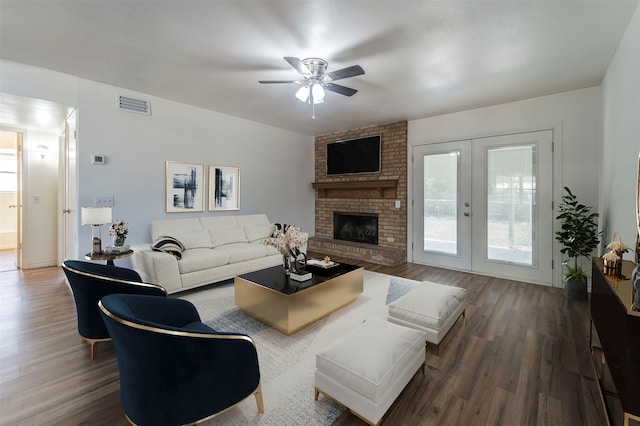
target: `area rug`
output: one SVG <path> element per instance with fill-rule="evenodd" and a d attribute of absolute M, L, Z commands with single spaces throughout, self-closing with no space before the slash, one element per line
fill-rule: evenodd
<path fill-rule="evenodd" d="M 219 331 L 244 333 L 251 336 L 256 344 L 260 366 L 265 412 L 258 415 L 255 398 L 251 397 L 224 413 L 204 423 L 208 426 L 221 425 L 302 425 L 311 426 L 332 424 L 345 408 L 321 396 L 317 402 L 313 400 L 314 388 L 315 354 L 371 316 L 387 319 L 387 305 L 416 286 L 419 282 L 369 271 L 364 272 L 364 292 L 356 301 L 342 309 L 290 336 L 286 336 L 264 324 L 246 315 L 234 305 L 233 283 L 223 284 L 182 296 L 194 304 L 204 322 Z"/>

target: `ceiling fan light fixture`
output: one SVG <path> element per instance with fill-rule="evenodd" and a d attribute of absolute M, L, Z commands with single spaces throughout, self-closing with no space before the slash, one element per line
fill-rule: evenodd
<path fill-rule="evenodd" d="M 296 93 L 296 98 L 301 101 L 303 102 L 307 102 L 309 98 L 310 89 L 307 85 L 303 85 Z"/>
<path fill-rule="evenodd" d="M 300 59 L 296 57 L 283 57 L 302 77 L 302 80 L 259 80 L 259 84 L 270 84 L 291 83 L 300 84 L 301 86 L 296 93 L 296 98 L 302 102 L 309 103 L 312 107 L 312 118 L 315 118 L 315 105 L 324 102 L 326 90 L 346 96 L 352 96 L 358 91 L 348 87 L 333 83 L 333 81 L 365 74 L 364 71 L 359 65 L 356 65 L 326 73 L 328 62 L 319 58 L 310 58 Z"/>
<path fill-rule="evenodd" d="M 324 102 L 325 95 L 325 91 L 321 84 L 319 83 L 314 83 L 311 90 L 313 98 L 313 100 L 315 104 Z"/>

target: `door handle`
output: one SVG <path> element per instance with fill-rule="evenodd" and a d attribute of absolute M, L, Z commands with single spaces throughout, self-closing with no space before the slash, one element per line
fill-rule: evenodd
<path fill-rule="evenodd" d="M 63 209 L 62 212 L 65 213 L 69 213 L 72 211 L 69 209 Z"/>
<path fill-rule="evenodd" d="M 7 206 L 10 208 L 16 208 L 16 204 L 11 204 Z"/>
<path fill-rule="evenodd" d="M 464 214 L 463 212 L 464 216 L 469 217 L 470 216 L 470 212 L 464 212 Z"/>

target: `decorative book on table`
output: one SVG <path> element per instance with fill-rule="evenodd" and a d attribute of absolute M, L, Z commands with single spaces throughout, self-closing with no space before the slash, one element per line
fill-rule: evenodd
<path fill-rule="evenodd" d="M 305 272 L 301 274 L 296 274 L 298 273 L 291 272 L 290 274 L 290 278 L 296 281 L 303 281 L 310 280 L 312 277 L 312 273 L 310 272 Z"/>

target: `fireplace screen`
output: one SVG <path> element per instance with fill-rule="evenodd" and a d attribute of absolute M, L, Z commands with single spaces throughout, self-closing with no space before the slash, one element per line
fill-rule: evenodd
<path fill-rule="evenodd" d="M 333 229 L 334 239 L 362 243 L 378 245 L 378 214 L 356 213 L 344 213 L 334 212 Z"/>

